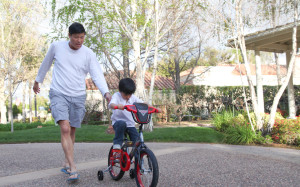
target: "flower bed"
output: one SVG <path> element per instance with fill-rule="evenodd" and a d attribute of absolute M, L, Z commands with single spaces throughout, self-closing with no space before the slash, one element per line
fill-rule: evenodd
<path fill-rule="evenodd" d="M 297 119 L 286 119 L 276 120 L 271 133 L 273 141 L 276 143 L 277 143 L 300 146 L 300 117 L 295 118 Z"/>

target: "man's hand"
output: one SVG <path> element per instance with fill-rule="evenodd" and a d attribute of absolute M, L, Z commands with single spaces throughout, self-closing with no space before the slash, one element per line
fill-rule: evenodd
<path fill-rule="evenodd" d="M 34 83 L 33 90 L 35 94 L 39 93 L 40 91 L 39 83 L 35 81 Z"/>
<path fill-rule="evenodd" d="M 110 103 L 112 97 L 111 96 L 109 92 L 107 92 L 106 94 L 105 92 L 104 98 L 106 99 L 107 103 Z"/>

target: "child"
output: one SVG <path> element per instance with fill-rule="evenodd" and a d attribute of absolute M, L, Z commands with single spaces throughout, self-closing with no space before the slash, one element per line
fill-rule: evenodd
<path fill-rule="evenodd" d="M 136 86 L 133 80 L 129 78 L 125 78 L 119 81 L 119 92 L 113 94 L 112 98 L 109 104 L 109 108 L 114 109 L 115 105 L 119 108 L 117 110 L 113 110 L 113 113 L 111 117 L 113 128 L 115 132 L 115 136 L 113 140 L 113 148 L 115 153 L 116 151 L 121 149 L 121 144 L 122 146 L 124 135 L 124 133 L 127 129 L 128 135 L 129 133 L 130 140 L 134 142 L 137 141 L 139 135 L 135 127 L 135 122 L 130 112 L 125 110 L 124 109 L 124 105 L 131 105 L 136 102 L 137 103 L 143 103 L 143 101 L 132 94 L 136 91 Z"/>

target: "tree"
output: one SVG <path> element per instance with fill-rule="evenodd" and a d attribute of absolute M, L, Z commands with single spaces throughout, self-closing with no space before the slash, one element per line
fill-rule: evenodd
<path fill-rule="evenodd" d="M 295 59 L 297 48 L 297 32 L 298 14 L 298 10 L 299 2 L 296 0 L 294 0 L 294 22 L 292 40 L 292 52 L 290 60 L 289 65 L 287 72 L 287 75 L 285 80 L 282 84 L 279 90 L 275 96 L 274 99 L 271 109 L 270 118 L 268 122 L 268 127 L 267 132 L 270 132 L 273 127 L 275 120 L 275 115 L 278 104 L 281 97 L 284 91 L 288 85 L 289 81 L 294 69 Z"/>
<path fill-rule="evenodd" d="M 0 95 L 1 103 L 6 100 L 7 96 L 5 94 L 5 85 L 8 85 L 9 101 L 10 99 L 9 110 L 9 118 L 11 122 L 11 130 L 13 133 L 12 97 L 14 93 L 19 84 L 21 83 L 24 77 L 24 70 L 25 68 L 22 63 L 24 59 L 23 58 L 32 52 L 32 42 L 40 39 L 34 40 L 35 32 L 35 24 L 39 22 L 33 22 L 38 18 L 42 19 L 39 15 L 40 11 L 42 11 L 41 4 L 37 1 L 25 1 L 16 0 L 12 1 L 4 0 L 0 0 L 2 11 L 1 10 L 0 35 L 2 41 L 0 47 L 1 75 L 1 91 Z M 1 114 L 2 116 L 6 114 Z"/>
<path fill-rule="evenodd" d="M 177 3 L 173 1 L 170 3 L 164 0 L 162 1 L 155 0 L 155 6 L 154 11 L 155 9 L 154 28 L 154 55 L 152 71 L 151 82 L 149 92 L 149 97 L 148 101 L 151 105 L 152 103 L 152 98 L 154 89 L 155 79 L 157 69 L 158 65 L 159 45 L 160 40 L 171 30 L 172 30 L 178 21 L 183 15 L 188 8 L 188 6 L 182 1 L 177 1 Z M 175 16 L 174 13 L 174 9 L 176 9 L 177 14 Z"/>

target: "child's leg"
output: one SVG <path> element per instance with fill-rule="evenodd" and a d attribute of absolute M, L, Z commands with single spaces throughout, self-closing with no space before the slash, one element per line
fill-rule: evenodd
<path fill-rule="evenodd" d="M 127 127 L 127 130 L 131 141 L 136 142 L 137 141 L 139 136 L 138 132 L 135 127 Z"/>
<path fill-rule="evenodd" d="M 113 149 L 120 149 L 124 139 L 124 133 L 126 129 L 126 125 L 125 121 L 119 120 L 115 122 L 113 126 L 115 132 L 115 136 L 113 140 Z"/>

